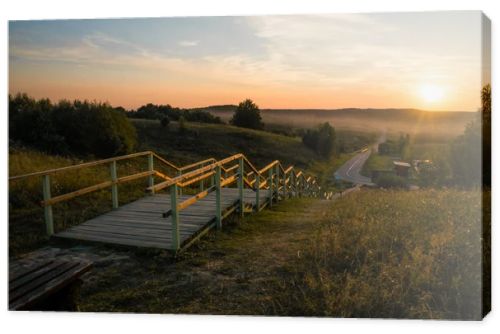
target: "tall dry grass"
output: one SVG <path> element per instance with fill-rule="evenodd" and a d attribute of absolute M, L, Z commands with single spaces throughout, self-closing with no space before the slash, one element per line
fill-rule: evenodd
<path fill-rule="evenodd" d="M 288 310 L 292 314 L 300 314 L 320 316 L 404 318 L 477 319 L 481 318 L 481 193 L 477 191 L 449 190 L 400 191 L 363 191 L 336 202 L 322 219 L 322 226 L 308 244 L 303 259 L 295 266 L 296 274 L 290 289 L 294 289 L 293 298 L 281 301 L 282 304 L 295 304 Z"/>

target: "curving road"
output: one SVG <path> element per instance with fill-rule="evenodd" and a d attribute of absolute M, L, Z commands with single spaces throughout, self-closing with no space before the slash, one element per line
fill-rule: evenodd
<path fill-rule="evenodd" d="M 335 173 L 335 179 L 338 179 L 354 183 L 354 184 L 363 185 L 373 186 L 374 184 L 370 178 L 360 174 L 362 168 L 364 164 L 369 157 L 372 152 L 372 150 L 376 152 L 379 144 L 385 141 L 386 137 L 385 132 L 374 145 L 370 148 L 357 154 L 352 158 L 342 165 Z"/>
<path fill-rule="evenodd" d="M 371 150 L 367 150 L 367 151 L 359 153 L 342 165 L 335 173 L 335 179 L 339 179 L 357 184 L 366 185 L 373 185 L 371 178 L 361 175 L 360 172 L 364 164 L 371 154 Z"/>

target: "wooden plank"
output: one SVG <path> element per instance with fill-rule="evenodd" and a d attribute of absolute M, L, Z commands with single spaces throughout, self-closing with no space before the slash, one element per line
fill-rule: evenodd
<path fill-rule="evenodd" d="M 98 225 L 100 224 L 82 224 L 70 230 L 73 231 L 79 231 L 83 229 L 88 230 L 95 230 L 93 231 L 101 230 L 106 232 L 115 233 L 120 233 L 129 234 L 146 235 L 157 236 L 163 238 L 167 235 L 169 236 L 172 229 L 172 227 L 164 228 L 160 229 L 148 226 L 140 226 L 136 224 L 130 224 L 132 223 L 124 224 L 117 223 L 111 222 L 113 223 Z M 190 223 L 181 223 L 180 228 L 181 234 L 191 234 L 196 233 L 196 231 L 206 223 L 208 219 L 203 220 L 198 223 L 194 222 Z"/>
<path fill-rule="evenodd" d="M 9 282 L 9 293 L 37 278 L 45 274 L 45 273 L 54 269 L 63 264 L 61 263 L 63 262 L 45 261 L 40 263 L 40 265 L 34 266 L 35 270 L 29 270 L 24 274 L 14 278 Z"/>
<path fill-rule="evenodd" d="M 79 265 L 77 262 L 63 262 L 59 265 L 55 265 L 51 267 L 51 270 L 36 278 L 30 281 L 26 284 L 16 289 L 9 292 L 9 302 L 12 302 L 24 295 L 32 291 L 60 275 L 65 272 Z"/>
<path fill-rule="evenodd" d="M 36 271 L 45 266 L 50 264 L 54 261 L 52 260 L 43 261 L 39 262 L 38 262 L 34 265 L 27 267 L 18 262 L 14 262 L 9 264 L 9 282 L 19 279 L 31 273 Z"/>
<path fill-rule="evenodd" d="M 178 210 L 180 211 L 195 203 L 200 199 L 201 199 L 205 197 L 212 192 L 215 191 L 215 187 L 212 187 L 208 189 L 199 193 L 192 197 L 184 201 L 177 206 Z"/>
<path fill-rule="evenodd" d="M 216 173 L 213 171 L 209 171 L 211 172 L 206 173 L 194 178 L 181 183 L 180 181 L 179 186 L 181 187 L 186 187 L 192 184 L 210 177 Z"/>
<path fill-rule="evenodd" d="M 100 242 L 130 246 L 143 247 L 159 248 L 164 249 L 169 249 L 171 245 L 171 240 L 166 238 L 164 242 L 159 242 L 155 240 L 139 240 L 135 238 L 132 239 L 123 237 L 119 238 L 111 236 L 107 236 L 85 233 L 67 232 L 63 232 L 58 235 L 59 237 L 84 240 Z"/>
<path fill-rule="evenodd" d="M 113 183 L 112 181 L 105 181 L 105 182 L 77 190 L 72 192 L 57 196 L 41 202 L 42 207 L 43 206 L 48 206 L 63 201 L 95 191 L 110 187 Z"/>
<path fill-rule="evenodd" d="M 67 286 L 84 273 L 91 269 L 92 265 L 90 262 L 77 262 L 77 265 L 57 276 L 33 290 L 30 293 L 20 297 L 11 303 L 9 301 L 9 309 L 14 310 L 26 308 L 30 306 L 36 301 L 47 297 L 47 296 L 56 292 Z"/>
<path fill-rule="evenodd" d="M 71 231 L 73 232 L 82 233 L 95 233 L 99 235 L 112 235 L 118 237 L 124 237 L 137 238 L 137 240 L 155 240 L 159 241 L 163 240 L 170 239 L 171 235 L 167 235 L 167 231 L 165 231 L 165 235 L 154 231 L 148 231 L 143 229 L 127 227 L 123 227 L 119 228 L 106 226 L 95 226 L 83 225 Z M 193 233 L 181 230 L 180 233 L 188 236 L 193 234 Z"/>

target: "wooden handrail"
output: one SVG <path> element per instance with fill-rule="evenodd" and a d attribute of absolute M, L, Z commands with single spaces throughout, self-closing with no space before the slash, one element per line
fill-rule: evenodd
<path fill-rule="evenodd" d="M 279 162 L 280 161 L 276 160 L 272 162 L 260 170 L 259 171 L 260 174 L 264 173 L 277 164 L 279 164 Z"/>
<path fill-rule="evenodd" d="M 188 165 L 178 168 L 179 171 L 183 171 L 185 170 L 192 169 L 192 168 L 200 165 L 205 164 L 209 162 L 213 163 L 217 161 L 213 158 L 210 158 L 208 159 Z"/>
<path fill-rule="evenodd" d="M 148 155 L 154 153 L 150 151 L 143 151 L 145 152 L 140 152 L 122 156 L 111 158 L 94 161 L 80 164 L 57 168 L 43 171 L 30 173 L 22 175 L 15 176 L 9 177 L 9 181 L 24 178 L 36 176 L 51 175 L 57 173 L 64 172 L 72 170 L 75 170 L 87 167 L 91 167 L 103 164 L 110 163 L 114 161 L 118 161 Z"/>
<path fill-rule="evenodd" d="M 55 204 L 64 201 L 86 194 L 109 187 L 114 184 L 118 184 L 127 182 L 152 175 L 157 172 L 153 171 L 147 171 L 127 176 L 119 178 L 114 182 L 112 181 L 107 181 L 91 186 L 80 189 L 72 192 L 57 196 L 53 197 L 49 200 L 40 202 L 41 206 L 46 206 Z"/>
<path fill-rule="evenodd" d="M 173 178 L 169 181 L 165 181 L 163 182 L 147 188 L 147 191 L 152 192 L 158 191 L 170 186 L 173 184 L 181 183 L 184 181 L 197 176 L 205 172 L 209 171 L 217 166 L 221 166 L 228 163 L 240 158 L 244 155 L 241 154 L 236 154 L 212 164 L 202 167 L 201 167 L 196 170 L 178 176 Z"/>
<path fill-rule="evenodd" d="M 180 168 L 167 160 L 157 154 L 153 152 L 152 151 L 153 156 L 160 161 L 165 164 L 178 171 Z"/>
<path fill-rule="evenodd" d="M 117 185 L 123 183 L 142 178 L 149 177 L 147 191 L 153 193 L 171 186 L 171 200 L 174 206 L 171 210 L 174 230 L 178 232 L 178 213 L 216 190 L 216 202 L 219 206 L 217 217 L 219 227 L 221 216 L 220 208 L 221 196 L 221 189 L 237 181 L 240 200 L 236 202 L 241 216 L 245 212 L 244 191 L 245 186 L 256 192 L 256 206 L 258 211 L 267 205 L 271 207 L 273 202 L 283 198 L 305 194 L 315 196 L 321 194 L 321 188 L 314 177 L 305 174 L 291 166 L 285 169 L 279 160 L 275 160 L 259 170 L 241 153 L 233 155 L 219 161 L 210 158 L 181 167 L 177 166 L 151 151 L 146 151 L 69 166 L 32 173 L 10 177 L 9 180 L 17 180 L 28 177 L 42 176 L 43 182 L 43 200 L 41 204 L 44 208 L 46 226 L 48 235 L 54 234 L 52 209 L 52 205 L 89 193 L 107 188 L 111 189 L 113 209 L 118 208 L 119 204 Z M 50 176 L 53 174 L 95 166 L 109 164 L 111 180 L 103 182 L 51 198 L 50 187 Z M 146 171 L 117 178 L 117 163 L 115 162 L 148 155 L 148 166 Z M 183 187 L 189 186 L 200 181 L 200 192 L 180 203 L 177 202 L 177 191 L 181 192 Z M 158 161 L 174 170 L 178 176 L 171 177 L 155 169 L 154 158 Z M 263 204 L 260 201 L 260 191 L 269 191 Z M 206 178 L 212 178 L 208 189 L 203 189 Z M 159 177 L 165 181 L 154 185 L 154 176 Z M 238 160 L 236 164 L 225 167 L 234 162 Z M 224 178 L 221 174 L 221 170 L 225 172 Z M 233 172 L 231 176 L 227 176 L 228 172 Z"/>

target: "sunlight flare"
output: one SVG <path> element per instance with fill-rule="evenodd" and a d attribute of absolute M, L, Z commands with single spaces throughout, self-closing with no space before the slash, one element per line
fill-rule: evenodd
<path fill-rule="evenodd" d="M 420 87 L 420 95 L 425 102 L 429 103 L 438 102 L 442 100 L 444 96 L 444 91 L 443 87 L 437 85 L 431 84 L 425 84 Z"/>

